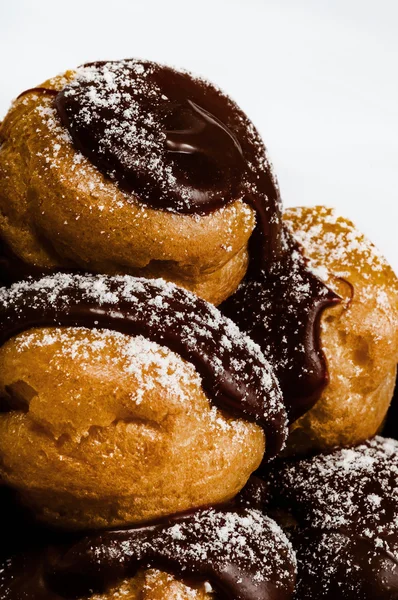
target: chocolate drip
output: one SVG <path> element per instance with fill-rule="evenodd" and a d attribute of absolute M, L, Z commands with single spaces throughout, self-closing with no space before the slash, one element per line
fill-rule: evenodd
<path fill-rule="evenodd" d="M 290 545 L 280 529 L 243 496 L 228 505 L 194 511 L 140 527 L 91 534 L 78 541 L 65 542 L 43 550 L 16 556 L 4 562 L 0 570 L 0 592 L 2 600 L 56 600 L 88 597 L 93 593 L 104 593 L 122 580 L 133 577 L 139 568 L 154 567 L 170 571 L 178 577 L 210 582 L 221 600 L 287 600 L 292 597 L 295 580 L 295 561 Z M 254 479 L 250 484 L 252 490 L 259 486 L 259 492 L 254 494 L 255 498 L 260 498 L 264 492 L 262 485 Z"/>
<path fill-rule="evenodd" d="M 265 431 L 267 438 L 267 454 L 270 458 L 279 452 L 286 438 L 286 416 L 278 384 L 271 367 L 264 359 L 261 351 L 213 306 L 181 288 L 160 280 L 149 280 L 127 276 L 121 277 L 58 274 L 50 277 L 14 285 L 0 294 L 0 345 L 19 332 L 35 327 L 56 326 L 78 326 L 110 329 L 131 335 L 141 335 L 174 351 L 193 364 L 203 378 L 203 387 L 214 402 L 229 413 L 258 423 Z"/>
<path fill-rule="evenodd" d="M 320 320 L 324 309 L 339 302 L 339 297 L 330 290 L 306 268 L 305 262 L 300 250 L 288 233 L 284 231 L 283 242 L 286 247 L 283 259 L 272 262 L 268 269 L 262 268 L 250 268 L 249 272 L 235 294 L 221 305 L 220 310 L 233 321 L 255 341 L 259 344 L 267 358 L 272 361 L 282 390 L 290 422 L 293 422 L 305 413 L 315 404 L 328 381 L 328 374 L 324 355 L 321 348 L 320 337 Z M 262 249 L 252 244 L 253 255 L 258 257 Z"/>

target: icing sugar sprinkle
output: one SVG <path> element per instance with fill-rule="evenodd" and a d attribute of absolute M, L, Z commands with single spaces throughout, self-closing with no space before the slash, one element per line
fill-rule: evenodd
<path fill-rule="evenodd" d="M 249 416 L 249 395 L 256 397 L 261 406 L 262 413 L 257 419 L 265 426 L 270 422 L 280 423 L 282 441 L 286 436 L 286 418 L 281 394 L 271 366 L 264 357 L 259 347 L 239 330 L 235 324 L 224 316 L 213 306 L 191 293 L 161 279 L 149 280 L 128 276 L 74 275 L 61 273 L 38 280 L 30 280 L 14 284 L 9 290 L 0 289 L 0 312 L 3 311 L 3 336 L 8 327 L 12 329 L 19 318 L 23 325 L 25 311 L 38 315 L 38 323 L 42 312 L 49 311 L 56 315 L 52 322 L 61 325 L 69 324 L 62 321 L 62 317 L 76 306 L 76 297 L 80 303 L 90 307 L 93 325 L 101 328 L 99 322 L 104 315 L 110 318 L 113 325 L 120 322 L 124 325 L 130 321 L 144 323 L 156 338 L 152 340 L 162 344 L 163 339 L 167 340 L 168 332 L 173 332 L 187 351 L 188 357 L 198 367 L 195 356 L 205 357 L 206 370 L 213 374 L 213 395 L 215 399 L 224 382 L 241 395 L 241 412 Z"/>
<path fill-rule="evenodd" d="M 17 340 L 17 351 L 21 353 L 28 349 L 42 348 L 48 346 L 54 347 L 50 359 L 50 366 L 63 371 L 66 379 L 68 374 L 65 370 L 65 358 L 79 361 L 83 371 L 87 364 L 102 364 L 107 347 L 112 343 L 117 352 L 116 356 L 112 358 L 106 354 L 108 360 L 117 367 L 121 367 L 126 375 L 132 375 L 137 383 L 137 388 L 133 400 L 136 405 L 140 404 L 145 391 L 152 389 L 155 384 L 163 389 L 163 393 L 168 396 L 172 396 L 174 401 L 183 403 L 186 398 L 186 389 L 191 385 L 201 386 L 201 378 L 192 364 L 184 362 L 177 354 L 142 336 L 126 336 L 116 331 L 78 328 L 77 335 L 74 339 L 63 329 L 53 329 L 44 335 L 40 335 L 36 332 L 28 332 Z"/>
<path fill-rule="evenodd" d="M 176 180 L 171 165 L 162 161 L 166 140 L 166 134 L 158 116 L 146 106 L 145 113 L 142 108 L 142 97 L 152 98 L 153 107 L 156 107 L 156 99 L 162 99 L 162 90 L 149 78 L 157 66 L 153 63 L 146 63 L 136 60 L 126 60 L 97 65 L 89 65 L 78 68 L 74 79 L 65 89 L 65 97 L 72 97 L 79 93 L 80 97 L 80 109 L 74 116 L 74 123 L 88 125 L 94 120 L 100 118 L 100 111 L 105 108 L 109 111 L 104 134 L 98 142 L 98 153 L 103 154 L 105 150 L 113 149 L 115 138 L 122 142 L 118 158 L 127 168 L 139 171 L 145 169 L 160 183 L 165 194 L 176 186 Z M 183 203 L 189 200 L 181 189 Z M 107 174 L 112 178 L 113 172 Z"/>
<path fill-rule="evenodd" d="M 300 585 L 305 589 L 308 584 L 330 591 L 337 579 L 351 593 L 362 589 L 364 579 L 380 572 L 380 561 L 384 562 L 385 572 L 398 576 L 398 443 L 391 439 L 377 437 L 357 447 L 337 450 L 330 454 L 294 462 L 287 462 L 270 476 L 274 487 L 276 506 L 281 502 L 298 521 L 298 529 L 294 534 L 295 546 L 299 553 L 299 561 L 301 565 Z M 361 552 L 367 565 L 364 576 L 361 564 Z M 350 581 L 349 573 L 363 573 Z M 346 581 L 341 582 L 342 573 L 347 573 Z M 311 578 L 307 577 L 306 572 L 311 573 Z"/>
<path fill-rule="evenodd" d="M 80 552 L 92 555 L 100 566 L 104 558 L 129 565 L 129 558 L 145 563 L 146 557 L 157 556 L 167 561 L 178 564 L 179 572 L 199 572 L 209 564 L 217 565 L 216 571 L 220 573 L 231 571 L 245 585 L 249 576 L 255 587 L 271 580 L 279 589 L 290 585 L 296 568 L 296 560 L 291 544 L 279 526 L 274 521 L 255 509 L 248 508 L 234 511 L 211 509 L 198 511 L 169 525 L 154 526 L 153 532 L 148 536 L 146 530 L 134 529 L 116 533 L 102 545 L 100 538 L 87 538 L 87 545 L 79 548 Z"/>

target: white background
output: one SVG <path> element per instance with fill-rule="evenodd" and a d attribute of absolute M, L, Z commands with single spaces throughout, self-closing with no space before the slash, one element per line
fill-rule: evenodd
<path fill-rule="evenodd" d="M 381 248 L 398 272 L 398 184 L 398 0 L 146 0 L 48 1 L 0 0 L 0 116 L 4 115 L 12 98 L 22 91 L 61 71 L 90 60 L 135 57 L 149 58 L 192 70 L 215 81 L 239 102 L 263 134 L 275 166 L 286 205 L 323 203 L 337 207 L 340 212 L 352 218 Z"/>

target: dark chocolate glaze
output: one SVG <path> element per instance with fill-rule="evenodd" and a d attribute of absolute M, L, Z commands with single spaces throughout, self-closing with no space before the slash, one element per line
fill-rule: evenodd
<path fill-rule="evenodd" d="M 254 501 L 250 503 L 249 494 L 241 494 L 235 501 L 223 506 L 197 510 L 135 528 L 89 534 L 77 540 L 63 540 L 42 549 L 13 556 L 0 565 L 0 593 L 2 600 L 55 600 L 85 598 L 94 593 L 103 593 L 123 580 L 134 576 L 139 568 L 159 568 L 173 573 L 180 578 L 210 582 L 221 600 L 287 600 L 292 598 L 295 582 L 295 559 L 289 543 L 275 523 L 260 513 L 263 485 L 254 479 L 250 483 L 250 489 L 254 492 Z"/>
<path fill-rule="evenodd" d="M 250 160 L 255 171 L 258 166 L 260 140 L 256 134 L 249 131 L 250 123 L 245 114 L 222 92 L 206 81 L 194 78 L 191 74 L 146 61 L 133 60 L 92 64 L 84 67 L 80 75 L 63 89 L 56 98 L 56 106 L 62 122 L 68 130 L 76 147 L 102 172 L 117 182 L 120 188 L 137 196 L 140 201 L 153 208 L 188 214 L 212 212 L 244 195 L 254 174 L 246 172 Z M 270 196 L 267 208 L 273 214 L 277 198 L 269 172 L 263 171 Z"/>
<path fill-rule="evenodd" d="M 335 600 L 341 598 L 345 600 L 398 600 L 398 560 L 383 548 L 376 549 L 373 543 L 364 537 L 354 535 L 350 532 L 338 531 L 325 532 L 321 530 L 302 531 L 298 529 L 290 536 L 297 555 L 298 567 L 300 575 L 297 590 L 294 596 L 295 600 Z M 327 571 L 333 563 L 333 576 Z M 332 556 L 333 548 L 336 554 Z"/>
<path fill-rule="evenodd" d="M 107 276 L 58 274 L 37 280 L 31 280 L 0 291 L 0 345 L 20 332 L 34 327 L 57 326 L 82 326 L 92 328 L 106 328 L 132 335 L 141 335 L 176 352 L 194 365 L 202 378 L 203 387 L 215 404 L 229 413 L 258 423 L 266 432 L 268 457 L 275 456 L 284 444 L 287 435 L 286 416 L 281 393 L 271 367 L 264 358 L 261 350 L 239 331 L 237 327 L 213 306 L 189 292 L 172 284 L 167 284 L 162 280 L 150 280 L 128 276 Z"/>
<path fill-rule="evenodd" d="M 377 437 L 355 448 L 340 449 L 328 454 L 302 460 L 280 462 L 272 468 L 267 480 L 269 493 L 271 497 L 270 509 L 275 508 L 282 517 L 281 521 L 290 532 L 289 536 L 297 553 L 299 572 L 295 599 L 300 600 L 334 600 L 339 597 L 348 600 L 398 600 L 398 443 L 389 439 Z"/>
<path fill-rule="evenodd" d="M 287 232 L 283 232 L 282 240 L 286 248 L 283 259 L 274 261 L 265 268 L 250 266 L 248 273 L 236 292 L 221 305 L 220 310 L 229 317 L 261 347 L 265 355 L 273 364 L 282 390 L 290 422 L 294 421 L 304 414 L 315 404 L 328 381 L 328 373 L 320 339 L 320 319 L 325 308 L 332 306 L 340 301 L 339 297 L 326 287 L 306 266 L 305 261 L 297 245 Z M 258 256 L 261 250 L 258 246 L 253 244 L 252 249 L 253 256 Z"/>

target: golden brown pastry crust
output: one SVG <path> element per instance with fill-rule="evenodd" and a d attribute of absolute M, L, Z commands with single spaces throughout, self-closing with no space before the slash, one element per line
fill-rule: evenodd
<path fill-rule="evenodd" d="M 8 342 L 0 349 L 0 393 L 12 411 L 0 414 L 0 480 L 18 490 L 24 503 L 30 506 L 40 519 L 56 526 L 77 529 L 115 526 L 146 521 L 203 505 L 222 502 L 235 496 L 261 461 L 264 453 L 264 435 L 259 426 L 223 414 L 211 404 L 202 389 L 201 381 L 194 367 L 169 350 L 142 338 L 130 337 L 116 332 L 69 328 L 28 330 Z"/>
<path fill-rule="evenodd" d="M 0 234 L 16 255 L 28 263 L 44 268 L 71 267 L 103 273 L 117 273 L 166 278 L 192 291 L 217 305 L 234 291 L 245 274 L 248 262 L 247 244 L 255 224 L 254 211 L 238 199 L 230 205 L 205 216 L 176 214 L 150 209 L 119 190 L 113 182 L 102 175 L 91 163 L 75 150 L 66 131 L 61 125 L 53 104 L 53 97 L 37 92 L 30 92 L 17 100 L 0 126 Z M 61 89 L 74 75 L 69 73 L 46 82 L 42 86 L 53 89 Z"/>
<path fill-rule="evenodd" d="M 139 572 L 133 579 L 125 581 L 110 590 L 105 594 L 91 596 L 90 600 L 192 600 L 216 600 L 215 594 L 210 591 L 206 591 L 211 587 L 207 584 L 189 585 L 177 580 L 171 575 L 151 568 L 150 570 Z"/>
<path fill-rule="evenodd" d="M 336 215 L 334 210 L 320 206 L 313 208 L 289 208 L 284 215 L 285 221 L 301 245 L 312 266 L 323 280 L 344 299 L 342 305 L 325 310 L 321 324 L 321 343 L 327 359 L 330 380 L 317 404 L 293 425 L 288 444 L 288 454 L 327 450 L 335 446 L 354 445 L 376 434 L 382 424 L 393 394 L 398 358 L 398 289 L 396 276 L 378 251 L 354 226 L 350 221 Z"/>

